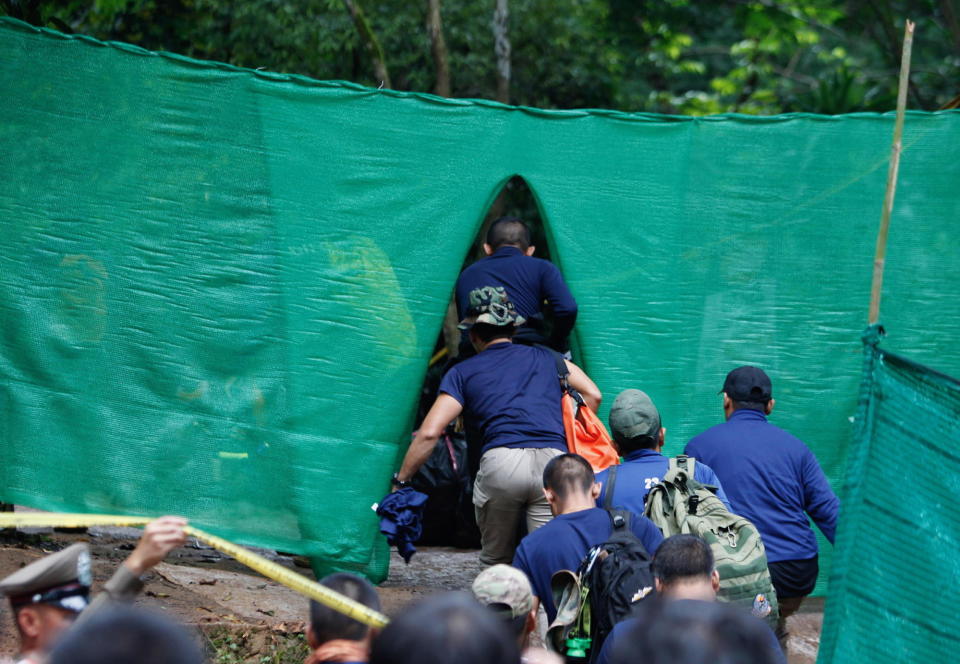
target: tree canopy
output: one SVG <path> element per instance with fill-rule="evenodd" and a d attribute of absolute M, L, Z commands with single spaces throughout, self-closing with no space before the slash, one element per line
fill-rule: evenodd
<path fill-rule="evenodd" d="M 960 91 L 960 12 L 957 0 L 615 0 L 352 0 L 0 0 L 4 12 L 34 24 L 237 65 L 407 90 L 491 99 L 546 108 L 598 107 L 632 111 L 702 115 L 727 112 L 766 114 L 801 111 L 832 114 L 859 111 L 887 111 L 894 107 L 904 20 L 917 21 L 909 101 L 910 108 L 934 110 L 955 101 Z"/>

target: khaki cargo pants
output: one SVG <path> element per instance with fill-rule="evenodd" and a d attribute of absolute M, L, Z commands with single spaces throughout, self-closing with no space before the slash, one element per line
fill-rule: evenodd
<path fill-rule="evenodd" d="M 479 471 L 475 481 L 473 499 L 478 526 L 481 534 L 482 549 L 480 555 L 480 562 L 487 565 L 501 563 L 510 564 L 519 541 L 521 520 L 525 518 L 527 533 L 532 532 L 549 521 L 553 517 L 543 492 L 542 471 L 550 459 L 563 453 L 554 448 L 518 448 L 496 447 L 485 452 L 481 458 Z"/>

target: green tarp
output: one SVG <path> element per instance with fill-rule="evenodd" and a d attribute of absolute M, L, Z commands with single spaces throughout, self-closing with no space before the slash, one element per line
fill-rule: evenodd
<path fill-rule="evenodd" d="M 960 604 L 960 510 L 956 507 L 960 489 L 960 381 L 879 348 L 879 330 L 871 327 L 864 336 L 866 354 L 855 440 L 843 493 L 844 503 L 819 655 L 819 662 L 956 662 L 960 641 L 951 610 Z"/>
<path fill-rule="evenodd" d="M 680 118 L 604 111 L 544 111 L 394 92 L 235 68 L 49 32 L 6 19 L 0 22 L 1 279 L 0 499 L 47 509 L 187 515 L 204 527 L 243 542 L 313 555 L 333 566 L 384 573 L 372 503 L 381 497 L 407 443 L 418 392 L 459 267 L 490 203 L 510 175 L 525 177 L 540 206 L 553 256 L 579 302 L 580 360 L 610 401 L 624 387 L 644 388 L 661 408 L 671 453 L 722 416 L 718 391 L 729 368 L 748 361 L 767 368 L 775 383 L 775 422 L 807 440 L 836 486 L 842 476 L 856 409 L 861 351 L 856 339 L 865 319 L 875 233 L 884 191 L 893 115 Z M 897 324 L 897 342 L 948 372 L 960 373 L 960 352 L 951 341 L 960 317 L 960 194 L 960 113 L 908 113 L 887 266 L 883 315 Z"/>

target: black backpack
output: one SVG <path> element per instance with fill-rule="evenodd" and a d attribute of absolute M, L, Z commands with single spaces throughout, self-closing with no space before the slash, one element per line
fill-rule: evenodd
<path fill-rule="evenodd" d="M 581 661 L 588 657 L 591 662 L 595 661 L 607 636 L 616 624 L 630 616 L 638 602 L 654 594 L 654 586 L 651 568 L 652 557 L 630 528 L 633 515 L 628 510 L 607 510 L 613 524 L 611 534 L 605 542 L 592 548 L 583 559 L 576 574 L 559 572 L 554 578 L 555 594 L 568 598 L 566 614 L 558 604 L 558 618 L 550 628 L 552 643 L 555 649 L 567 655 L 568 660 Z M 568 586 L 562 589 L 555 586 L 564 584 Z"/>

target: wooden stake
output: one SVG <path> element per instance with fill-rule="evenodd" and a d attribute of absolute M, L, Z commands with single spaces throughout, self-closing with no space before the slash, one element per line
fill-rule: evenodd
<path fill-rule="evenodd" d="M 909 77 L 913 36 L 915 24 L 907 19 L 906 24 L 898 91 L 897 112 L 884 202 L 876 246 L 868 323 L 872 325 L 878 322 L 889 223 L 893 207 L 897 181 L 900 158 L 902 150 L 902 137 Z"/>

